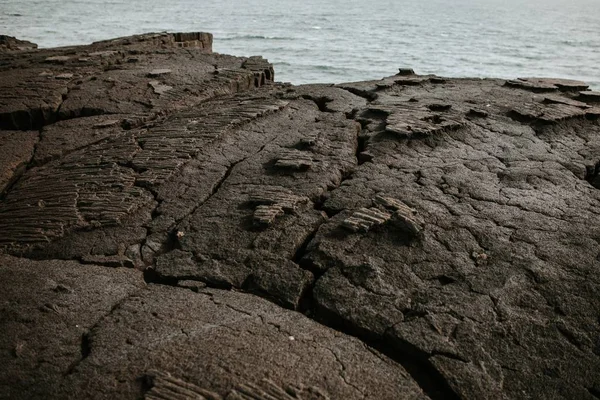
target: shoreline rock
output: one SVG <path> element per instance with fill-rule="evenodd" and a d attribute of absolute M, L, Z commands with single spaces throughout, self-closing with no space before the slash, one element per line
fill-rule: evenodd
<path fill-rule="evenodd" d="M 276 82 L 273 66 L 261 57 L 236 57 L 212 53 L 212 35 L 204 33 L 160 33 L 121 38 L 76 47 L 33 50 L 17 41 L 0 54 L 0 354 L 0 398 L 49 398 L 366 399 L 506 399 L 539 398 L 594 399 L 600 397 L 600 118 L 597 95 L 585 83 L 558 79 L 458 79 L 416 75 L 409 67 L 378 81 L 293 86 Z"/>

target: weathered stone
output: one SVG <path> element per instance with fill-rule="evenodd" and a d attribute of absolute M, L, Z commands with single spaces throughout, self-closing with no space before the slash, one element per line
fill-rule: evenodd
<path fill-rule="evenodd" d="M 323 273 L 313 289 L 317 318 L 336 322 L 366 337 L 376 337 L 426 363 L 439 372 L 450 388 L 441 398 L 512 398 L 535 397 L 592 398 L 600 383 L 594 371 L 600 367 L 600 358 L 593 350 L 600 333 L 597 317 L 600 304 L 593 294 L 600 284 L 594 272 L 600 267 L 598 256 L 600 192 L 589 182 L 595 178 L 584 167 L 598 163 L 600 151 L 600 129 L 596 121 L 583 118 L 589 110 L 571 104 L 567 96 L 564 102 L 532 103 L 531 95 L 493 81 L 462 80 L 455 87 L 435 85 L 377 90 L 377 104 L 361 114 L 368 149 L 373 161 L 359 165 L 350 178 L 328 196 L 322 207 L 333 217 L 322 225 L 308 246 L 300 263 Z M 372 207 L 377 195 L 401 200 L 415 209 L 421 221 L 418 241 L 404 229 L 393 230 L 392 217 L 376 232 L 359 235 L 343 235 L 338 227 L 353 210 Z M 417 106 L 434 100 L 452 105 L 448 116 L 456 120 L 475 106 L 485 108 L 488 118 L 463 121 L 460 127 L 438 131 L 436 135 L 408 136 L 400 141 L 394 133 L 395 121 L 408 126 L 422 110 Z M 527 122 L 545 122 L 529 126 L 505 116 L 510 109 L 521 111 Z M 408 103 L 409 98 L 420 98 L 418 103 Z M 377 204 L 390 204 L 378 198 Z"/>
<path fill-rule="evenodd" d="M 0 35 L 0 53 L 5 52 L 23 51 L 28 50 L 34 50 L 38 48 L 37 44 L 27 41 L 17 39 L 17 38 L 5 35 Z"/>
<path fill-rule="evenodd" d="M 353 232 L 367 232 L 373 228 L 386 223 L 391 217 L 390 213 L 383 212 L 375 208 L 361 208 L 355 212 L 341 223 L 343 227 Z"/>
<path fill-rule="evenodd" d="M 591 107 L 584 102 L 578 101 L 567 97 L 555 96 L 550 95 L 544 97 L 544 103 L 555 104 L 564 104 L 581 108 L 588 108 Z"/>
<path fill-rule="evenodd" d="M 273 73 L 263 73 L 263 79 L 255 82 L 254 78 L 255 72 L 245 66 L 247 59 L 211 54 L 212 35 L 199 33 L 181 34 L 142 35 L 102 42 L 66 50 L 45 49 L 32 53 L 24 53 L 14 63 L 24 63 L 28 68 L 16 68 L 4 67 L 0 81 L 0 129 L 36 129 L 60 119 L 66 119 L 105 114 L 123 114 L 146 115 L 151 118 L 204 101 L 218 95 L 228 94 L 250 89 L 272 81 Z M 135 53 L 137 61 L 134 65 L 127 62 L 127 53 Z M 263 70 L 273 69 L 269 62 L 261 58 L 260 65 Z M 141 75 L 160 78 L 160 83 L 150 83 Z M 216 67 L 225 71 L 217 77 L 212 74 Z M 159 99 L 149 96 L 149 90 L 158 95 Z"/>
<path fill-rule="evenodd" d="M 586 115 L 586 111 L 576 106 L 556 103 L 545 105 L 541 103 L 524 103 L 516 106 L 512 109 L 509 115 L 514 119 L 525 122 L 531 122 L 554 123 L 577 117 L 582 117 Z"/>
<path fill-rule="evenodd" d="M 50 63 L 63 64 L 72 59 L 72 57 L 68 56 L 62 56 L 59 55 L 55 56 L 50 56 L 45 59 L 45 62 Z"/>
<path fill-rule="evenodd" d="M 347 399 L 378 398 L 427 398 L 405 370 L 386 357 L 355 339 L 324 327 L 298 313 L 287 311 L 252 295 L 208 289 L 196 293 L 184 289 L 151 285 L 147 290 L 123 302 L 89 332 L 90 353 L 62 381 L 62 393 L 68 397 L 101 397 L 137 398 L 144 393 L 146 398 L 269 399 L 323 399 L 339 397 Z M 146 393 L 140 392 L 140 378 L 147 382 Z"/>
<path fill-rule="evenodd" d="M 176 46 L 188 48 L 191 47 L 201 49 L 206 52 L 212 52 L 213 36 L 212 34 L 203 32 L 190 32 L 186 33 L 174 33 L 174 40 Z"/>
<path fill-rule="evenodd" d="M 48 125 L 41 129 L 40 142 L 37 146 L 34 158 L 34 164 L 40 165 L 82 148 L 109 138 L 115 138 L 124 132 L 121 126 L 121 121 L 120 116 L 123 120 L 128 117 L 126 114 L 120 115 L 98 116 L 79 118 L 75 120 L 60 121 L 54 124 Z"/>
<path fill-rule="evenodd" d="M 586 117 L 590 118 L 591 119 L 596 119 L 600 118 L 600 107 L 595 107 L 587 109 L 586 110 Z"/>
<path fill-rule="evenodd" d="M 309 85 L 303 85 L 287 89 L 287 94 L 282 97 L 287 98 L 293 97 L 295 99 L 301 97 L 313 101 L 320 111 L 331 113 L 342 113 L 347 116 L 351 115 L 357 110 L 364 107 L 367 103 L 365 99 L 355 95 L 346 90 L 339 88 L 335 88 L 331 85 L 323 84 L 313 84 Z M 310 141 L 312 137 L 302 138 Z M 313 136 L 318 138 L 318 132 Z"/>
<path fill-rule="evenodd" d="M 404 109 L 399 108 L 390 111 L 386 121 L 386 130 L 396 135 L 401 138 L 408 138 L 414 136 L 429 136 L 442 133 L 443 132 L 457 129 L 463 126 L 463 122 L 461 119 L 451 116 L 445 114 L 444 116 L 434 113 L 417 109 L 408 108 Z"/>
<path fill-rule="evenodd" d="M 393 79 L 393 85 L 406 86 L 417 86 L 421 85 L 429 80 L 427 77 L 416 77 L 409 76 L 411 77 L 403 77 L 399 79 L 397 78 Z"/>
<path fill-rule="evenodd" d="M 12 269 L 1 281 L 0 294 L 9 295 L 0 320 L 30 324 L 21 306 L 30 303 L 45 318 L 37 329 L 31 324 L 1 352 L 7 360 L 29 360 L 30 335 L 50 343 L 33 362 L 0 370 L 0 394 L 12 398 L 223 398 L 227 399 L 426 398 L 592 398 L 600 392 L 599 301 L 600 115 L 592 100 L 578 97 L 585 83 L 549 79 L 525 79 L 511 85 L 496 79 L 455 79 L 408 75 L 367 82 L 294 86 L 272 83 L 272 66 L 262 58 L 240 58 L 210 54 L 211 35 L 161 33 L 122 38 L 82 47 L 9 53 L 0 69 L 0 125 L 12 149 L 2 162 L 9 183 L 0 201 L 0 252 L 38 259 L 17 261 L 36 272 L 35 278 Z M 75 297 L 66 302 L 38 291 L 59 270 L 70 276 L 89 279 L 93 288 L 78 297 L 79 287 L 66 281 L 52 285 L 52 294 Z M 82 298 L 78 314 L 90 308 L 93 321 L 73 337 L 64 313 Z M 133 288 L 144 287 L 139 272 L 124 267 L 143 269 L 148 288 L 107 297 L 135 275 Z M 146 75 L 156 67 L 172 71 L 152 79 Z M 54 79 L 61 74 L 74 74 L 68 79 Z M 553 91 L 540 96 L 530 91 Z"/>
<path fill-rule="evenodd" d="M 299 203 L 306 203 L 310 200 L 307 197 L 295 195 L 292 191 L 284 187 L 266 187 L 262 187 L 258 190 L 249 196 L 249 202 L 258 205 L 275 205 L 280 207 L 287 212 L 295 212 Z"/>
<path fill-rule="evenodd" d="M 181 130 L 181 134 L 187 139 L 196 128 L 203 136 L 199 138 L 204 145 L 194 145 L 202 150 L 185 170 L 184 175 L 172 184 L 166 182 L 166 188 L 172 188 L 173 193 L 159 189 L 164 201 L 159 209 L 161 214 L 152 225 L 156 229 L 174 229 L 185 232 L 185 236 L 176 241 L 181 251 L 158 256 L 157 272 L 163 277 L 190 278 L 204 281 L 220 287 L 250 288 L 291 308 L 297 307 L 301 296 L 311 282 L 310 276 L 292 261 L 325 216 L 313 206 L 329 188 L 339 184 L 344 176 L 356 163 L 357 132 L 355 123 L 346 120 L 346 116 L 319 111 L 312 101 L 301 99 L 280 103 L 262 114 L 265 92 L 259 91 L 249 101 L 240 96 L 225 100 L 235 108 L 221 108 L 221 112 L 240 118 L 250 115 L 247 120 L 236 125 L 227 124 L 212 134 L 201 126 L 203 119 L 190 115 L 192 129 Z M 295 170 L 291 173 L 284 169 L 274 168 L 274 161 L 283 154 L 305 154 L 313 159 L 311 168 L 302 172 L 303 179 L 298 179 Z M 303 136 L 316 131 L 321 132 L 319 141 L 308 151 L 291 150 Z M 214 104 L 206 104 L 207 110 L 218 111 Z M 188 211 L 182 212 L 182 204 L 189 205 Z M 317 159 L 328 159 L 327 164 L 321 164 Z M 261 222 L 258 230 L 255 221 L 258 216 Z M 275 261 L 266 262 L 275 256 Z"/>
<path fill-rule="evenodd" d="M 273 205 L 260 205 L 255 208 L 254 215 L 254 221 L 256 225 L 263 226 L 267 226 L 272 224 L 277 217 L 284 214 L 284 209 L 279 205 L 275 204 Z"/>
<path fill-rule="evenodd" d="M 416 214 L 416 210 L 411 208 L 401 201 L 393 198 L 380 195 L 377 195 L 374 199 L 374 203 L 381 205 L 385 208 L 393 210 L 401 213 L 408 216 Z"/>
<path fill-rule="evenodd" d="M 292 150 L 288 150 L 290 151 L 282 152 L 276 159 L 274 165 L 277 168 L 283 169 L 298 170 L 300 171 L 310 169 L 313 165 L 313 160 L 312 156 L 308 153 L 300 151 Z"/>
<path fill-rule="evenodd" d="M 55 76 L 55 79 L 65 80 L 69 80 L 73 78 L 74 75 L 70 73 L 62 73 L 64 74 L 59 74 Z"/>
<path fill-rule="evenodd" d="M 579 93 L 579 98 L 583 101 L 587 103 L 599 103 L 600 101 L 600 92 L 596 91 L 582 91 L 580 92 Z"/>
<path fill-rule="evenodd" d="M 255 81 L 255 86 L 261 86 L 268 82 L 273 82 L 275 74 L 273 67 L 268 61 L 261 57 L 257 56 L 249 58 L 243 62 L 242 67 L 251 71 L 254 73 Z"/>
<path fill-rule="evenodd" d="M 151 389 L 145 394 L 144 399 L 149 400 L 170 400 L 181 399 L 210 400 L 223 400 L 219 394 L 201 388 L 195 385 L 174 377 L 167 373 L 163 373 L 159 371 L 149 371 L 145 378 L 146 384 L 151 386 Z"/>
<path fill-rule="evenodd" d="M 415 75 L 415 73 L 413 69 L 411 68 L 399 68 L 399 71 L 397 75 L 405 76 L 408 75 Z"/>
<path fill-rule="evenodd" d="M 41 70 L 29 69 L 14 69 L 3 71 L 0 80 L 0 129 L 14 129 L 25 130 L 38 129 L 45 124 L 56 121 L 56 114 L 62 103 L 63 97 L 68 91 L 65 81 L 52 79 L 40 74 Z"/>
<path fill-rule="evenodd" d="M 439 77 L 432 77 L 428 79 L 430 80 L 430 82 L 434 84 L 443 84 L 447 82 L 447 80 L 443 78 Z"/>
<path fill-rule="evenodd" d="M 60 398 L 57 391 L 63 377 L 68 375 L 89 353 L 89 331 L 94 329 L 121 302 L 145 286 L 141 272 L 132 270 L 106 268 L 93 265 L 82 265 L 73 261 L 35 261 L 7 256 L 0 256 L 0 280 L 4 283 L 0 295 L 0 361 L 3 366 L 0 376 L 0 398 L 27 399 Z"/>
<path fill-rule="evenodd" d="M 153 90 L 155 94 L 162 95 L 166 93 L 170 90 L 174 88 L 173 87 L 166 85 L 163 84 L 157 81 L 150 81 L 148 84 Z"/>
<path fill-rule="evenodd" d="M 172 72 L 172 70 L 170 69 L 164 68 L 162 69 L 155 69 L 149 72 L 148 75 L 150 77 L 158 77 L 164 75 L 171 74 Z"/>
<path fill-rule="evenodd" d="M 486 118 L 490 115 L 489 114 L 487 111 L 478 109 L 473 109 L 473 108 L 468 111 L 467 116 L 470 116 L 482 118 Z"/>

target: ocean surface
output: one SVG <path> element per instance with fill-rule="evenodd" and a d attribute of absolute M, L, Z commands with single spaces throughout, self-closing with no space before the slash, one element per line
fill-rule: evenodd
<path fill-rule="evenodd" d="M 295 83 L 340 82 L 382 78 L 396 73 L 398 67 L 412 67 L 417 72 L 456 77 L 492 77 L 509 78 L 535 76 L 570 78 L 585 81 L 600 90 L 600 0 L 343 0 L 320 1 L 316 0 L 201 0 L 0 0 L 0 34 L 6 34 L 33 41 L 43 47 L 83 44 L 115 37 L 155 31 L 206 31 L 215 34 L 214 51 L 236 55 L 262 55 L 275 64 L 277 80 Z"/>

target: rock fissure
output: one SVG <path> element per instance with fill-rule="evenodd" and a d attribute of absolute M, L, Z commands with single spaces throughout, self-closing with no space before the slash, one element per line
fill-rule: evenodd
<path fill-rule="evenodd" d="M 357 338 L 367 346 L 379 352 L 400 365 L 406 370 L 427 396 L 433 400 L 450 399 L 458 399 L 459 397 L 451 388 L 447 381 L 434 367 L 428 360 L 431 355 L 423 352 L 406 342 L 400 349 L 396 341 L 390 341 L 386 335 L 378 335 L 356 326 L 348 321 L 341 320 L 339 316 L 322 311 L 317 309 L 308 314 L 318 322 L 330 328 L 349 336 Z"/>
<path fill-rule="evenodd" d="M 596 398 L 600 399 L 600 389 L 594 388 L 596 387 L 592 387 L 587 389 L 591 395 L 595 397 Z"/>

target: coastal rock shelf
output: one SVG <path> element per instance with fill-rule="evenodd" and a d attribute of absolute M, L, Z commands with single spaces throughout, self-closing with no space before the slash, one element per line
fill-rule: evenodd
<path fill-rule="evenodd" d="M 38 49 L 31 43 L 0 36 L 0 399 L 305 399 L 599 399 L 600 390 L 600 97 L 583 82 L 557 79 L 456 79 L 416 75 L 410 68 L 378 81 L 295 86 L 276 82 L 273 66 L 261 57 L 234 57 L 213 53 L 210 33 L 148 34 L 68 48 Z"/>

